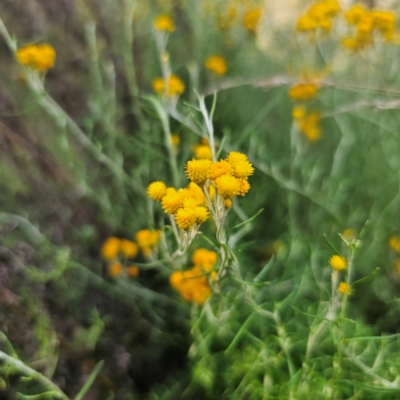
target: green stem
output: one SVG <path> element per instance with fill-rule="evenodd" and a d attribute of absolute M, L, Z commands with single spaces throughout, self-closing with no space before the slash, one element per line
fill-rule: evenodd
<path fill-rule="evenodd" d="M 37 371 L 31 368 L 25 364 L 21 361 L 4 353 L 4 352 L 0 351 L 0 360 L 6 363 L 14 368 L 18 371 L 23 375 L 30 378 L 34 379 L 38 382 L 47 390 L 55 393 L 58 399 L 63 400 L 67 400 L 69 399 L 61 389 L 56 386 L 53 382 Z"/>

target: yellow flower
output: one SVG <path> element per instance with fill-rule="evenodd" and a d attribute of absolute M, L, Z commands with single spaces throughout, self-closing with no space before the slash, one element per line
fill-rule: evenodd
<path fill-rule="evenodd" d="M 212 152 L 211 147 L 207 144 L 197 144 L 193 146 L 192 150 L 195 157 L 195 158 L 200 159 L 205 159 L 212 160 Z"/>
<path fill-rule="evenodd" d="M 41 72 L 45 72 L 54 66 L 55 59 L 56 55 L 54 48 L 48 44 L 43 43 L 38 45 L 32 44 L 19 48 L 16 52 L 16 57 L 19 62 L 23 65 L 37 71 Z"/>
<path fill-rule="evenodd" d="M 191 198 L 195 199 L 197 203 L 197 205 L 205 205 L 206 203 L 204 195 L 201 189 L 196 183 L 192 182 L 190 182 L 187 188 L 188 191 Z"/>
<path fill-rule="evenodd" d="M 222 56 L 216 55 L 211 55 L 206 58 L 205 63 L 205 67 L 213 72 L 217 75 L 221 76 L 225 74 L 227 71 L 228 67 L 226 61 Z"/>
<path fill-rule="evenodd" d="M 167 92 L 168 96 L 172 97 L 183 93 L 185 89 L 185 86 L 181 79 L 175 75 L 171 75 L 169 79 Z M 162 77 L 158 77 L 153 80 L 153 88 L 156 93 L 160 94 L 164 94 L 166 91 L 166 86 L 164 81 Z"/>
<path fill-rule="evenodd" d="M 165 88 L 165 86 L 163 78 L 159 77 L 158 77 L 154 79 L 152 83 L 154 91 L 159 94 L 161 94 L 164 92 Z"/>
<path fill-rule="evenodd" d="M 211 167 L 210 168 L 210 180 L 214 180 L 223 175 L 231 175 L 233 171 L 232 165 L 227 161 L 225 160 L 220 160 L 220 161 L 212 163 Z"/>
<path fill-rule="evenodd" d="M 179 135 L 175 134 L 171 134 L 171 141 L 173 145 L 173 146 L 178 147 L 180 143 L 180 139 Z"/>
<path fill-rule="evenodd" d="M 247 161 L 241 161 L 243 162 L 238 162 L 234 164 L 233 168 L 234 170 L 233 175 L 238 178 L 242 179 L 246 179 L 254 173 L 254 169 L 251 163 Z"/>
<path fill-rule="evenodd" d="M 229 199 L 225 199 L 224 201 L 224 205 L 226 209 L 230 209 L 231 208 L 233 204 L 232 200 L 228 198 Z"/>
<path fill-rule="evenodd" d="M 341 282 L 338 287 L 338 292 L 344 295 L 349 295 L 351 292 L 351 287 L 345 282 Z"/>
<path fill-rule="evenodd" d="M 124 254 L 125 257 L 128 258 L 132 259 L 135 258 L 138 252 L 138 247 L 136 243 L 129 240 L 123 239 L 120 243 L 120 250 L 122 254 Z"/>
<path fill-rule="evenodd" d="M 359 4 L 354 4 L 344 15 L 344 17 L 349 25 L 357 25 L 368 13 L 368 12 L 364 6 L 365 5 Z"/>
<path fill-rule="evenodd" d="M 400 252 L 400 236 L 392 236 L 389 241 L 389 246 L 394 250 L 397 252 Z"/>
<path fill-rule="evenodd" d="M 175 26 L 173 20 L 167 15 L 163 14 L 156 17 L 156 18 L 153 22 L 153 26 L 155 30 L 162 31 L 172 32 L 175 30 Z"/>
<path fill-rule="evenodd" d="M 162 206 L 165 212 L 169 214 L 174 214 L 182 207 L 183 203 L 183 199 L 181 193 L 177 191 L 172 191 L 171 189 L 162 199 Z"/>
<path fill-rule="evenodd" d="M 139 269 L 138 267 L 134 265 L 131 265 L 127 267 L 126 272 L 127 274 L 130 278 L 134 278 L 138 276 L 139 274 Z"/>
<path fill-rule="evenodd" d="M 318 92 L 318 87 L 319 86 L 314 83 L 300 83 L 291 87 L 288 93 L 290 98 L 295 101 L 306 101 L 315 98 Z"/>
<path fill-rule="evenodd" d="M 206 221 L 208 220 L 209 214 L 206 208 L 201 206 L 199 206 L 194 208 L 194 212 L 196 219 L 196 223 L 200 225 Z"/>
<path fill-rule="evenodd" d="M 153 231 L 146 229 L 137 232 L 135 236 L 135 239 L 137 243 L 142 250 L 145 248 L 150 248 L 156 246 L 161 236 L 161 232 L 159 231 Z"/>
<path fill-rule="evenodd" d="M 196 208 L 182 208 L 177 211 L 177 212 L 175 216 L 176 222 L 179 228 L 184 230 L 188 230 L 196 224 L 197 217 L 196 212 Z"/>
<path fill-rule="evenodd" d="M 307 112 L 305 107 L 303 106 L 295 106 L 292 111 L 292 117 L 297 120 L 301 119 L 305 117 L 306 113 Z"/>
<path fill-rule="evenodd" d="M 320 126 L 321 116 L 319 112 L 312 112 L 297 121 L 298 129 L 311 141 L 318 141 L 321 137 L 322 132 Z"/>
<path fill-rule="evenodd" d="M 224 175 L 219 177 L 215 180 L 215 181 L 218 192 L 222 197 L 226 198 L 230 198 L 236 196 L 240 193 L 240 180 L 230 175 Z"/>
<path fill-rule="evenodd" d="M 305 32 L 314 31 L 316 30 L 318 26 L 314 18 L 313 18 L 308 15 L 302 15 L 297 21 L 296 27 L 296 31 L 301 32 Z"/>
<path fill-rule="evenodd" d="M 250 191 L 250 186 L 249 182 L 245 179 L 240 179 L 240 186 L 239 195 L 243 196 L 248 193 L 249 189 Z"/>
<path fill-rule="evenodd" d="M 108 266 L 108 275 L 113 278 L 114 278 L 118 276 L 122 273 L 123 269 L 123 267 L 121 263 L 113 263 Z"/>
<path fill-rule="evenodd" d="M 386 40 L 391 40 L 394 34 L 396 25 L 396 17 L 393 12 L 376 10 L 372 12 L 372 16 L 374 23 L 374 27 L 383 35 Z"/>
<path fill-rule="evenodd" d="M 194 159 L 187 162 L 186 170 L 186 174 L 189 179 L 193 182 L 199 185 L 204 184 L 209 177 L 211 164 L 212 164 L 211 160 L 206 159 L 202 159 L 198 160 Z"/>
<path fill-rule="evenodd" d="M 218 257 L 217 253 L 213 251 L 210 251 L 204 248 L 200 248 L 196 250 L 195 250 L 192 256 L 192 261 L 194 265 L 194 266 L 203 268 L 205 271 L 209 271 L 216 265 Z"/>
<path fill-rule="evenodd" d="M 120 239 L 119 239 L 115 237 L 109 237 L 103 244 L 101 250 L 101 254 L 104 259 L 109 260 L 114 259 L 118 254 L 120 250 L 121 243 Z"/>
<path fill-rule="evenodd" d="M 181 272 L 182 271 L 177 271 L 173 272 L 170 276 L 170 283 L 173 288 L 178 291 L 180 295 L 185 301 L 190 302 L 194 302 L 202 305 L 212 293 L 210 286 L 209 286 L 207 277 L 203 273 L 200 268 L 195 266 L 192 269 Z"/>
<path fill-rule="evenodd" d="M 260 19 L 262 15 L 262 10 L 259 8 L 255 8 L 246 11 L 243 17 L 243 23 L 244 27 L 252 33 L 255 33 Z"/>
<path fill-rule="evenodd" d="M 172 96 L 179 95 L 183 93 L 185 89 L 185 86 L 181 79 L 175 75 L 171 75 L 169 81 L 169 91 L 168 89 L 169 96 Z"/>
<path fill-rule="evenodd" d="M 342 236 L 347 240 L 352 240 L 356 239 L 357 235 L 356 231 L 355 230 L 351 228 L 348 228 L 343 231 Z"/>
<path fill-rule="evenodd" d="M 236 163 L 248 161 L 248 159 L 246 155 L 242 153 L 238 152 L 230 152 L 227 157 L 227 160 L 233 167 Z"/>
<path fill-rule="evenodd" d="M 161 181 L 157 181 L 150 184 L 147 189 L 148 196 L 153 199 L 157 201 L 161 201 L 164 196 L 166 195 L 167 189 L 165 183 Z"/>
<path fill-rule="evenodd" d="M 332 268 L 333 269 L 337 271 L 344 270 L 347 268 L 347 263 L 345 258 L 338 255 L 334 255 L 330 258 L 329 262 Z"/>

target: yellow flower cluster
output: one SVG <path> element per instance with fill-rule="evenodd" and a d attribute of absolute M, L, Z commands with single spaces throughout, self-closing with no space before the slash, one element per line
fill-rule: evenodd
<path fill-rule="evenodd" d="M 169 78 L 167 86 L 162 77 L 158 77 L 153 80 L 153 88 L 156 93 L 161 94 L 166 94 L 171 97 L 180 95 L 185 91 L 185 86 L 182 80 L 177 76 L 172 74 Z"/>
<path fill-rule="evenodd" d="M 205 192 L 210 200 L 213 200 L 216 193 L 220 196 L 224 203 L 227 209 L 232 205 L 231 198 L 240 195 L 244 196 L 249 191 L 250 187 L 248 179 L 253 173 L 254 169 L 252 165 L 248 160 L 246 155 L 238 152 L 231 152 L 225 160 L 214 162 L 207 158 L 193 159 L 187 163 L 186 170 L 186 174 L 190 181 L 191 181 L 187 187 L 178 190 L 172 187 L 167 187 L 162 181 L 157 181 L 150 184 L 147 189 L 149 197 L 157 201 L 161 202 L 163 208 L 166 213 L 173 215 L 177 224 L 180 229 L 187 230 L 200 225 L 208 219 L 209 213 Z"/>
<path fill-rule="evenodd" d="M 379 35 L 386 41 L 391 41 L 394 39 L 396 27 L 396 18 L 393 12 L 380 10 L 368 10 L 361 4 L 356 4 L 349 9 L 344 15 L 346 22 L 351 26 L 355 28 L 353 34 L 347 37 L 342 40 L 342 45 L 347 48 L 353 51 L 357 51 L 362 49 L 373 43 L 376 36 Z"/>
<path fill-rule="evenodd" d="M 215 277 L 215 271 L 211 271 L 216 264 L 218 256 L 216 252 L 210 251 L 204 248 L 200 248 L 194 252 L 192 258 L 193 266 L 191 269 L 184 271 L 176 271 L 171 274 L 170 279 L 170 283 L 173 288 L 178 291 L 181 297 L 188 302 L 192 302 L 203 305 L 212 292 L 207 275 L 211 275 L 212 278 Z"/>
<path fill-rule="evenodd" d="M 340 10 L 340 6 L 338 0 L 320 0 L 315 3 L 309 7 L 305 14 L 300 17 L 297 22 L 296 29 L 299 32 L 316 32 L 320 28 L 325 32 L 329 32 L 332 27 L 332 19 L 337 15 Z"/>
<path fill-rule="evenodd" d="M 292 115 L 296 122 L 297 126 L 301 133 L 305 135 L 309 141 L 317 141 L 321 138 L 322 132 L 320 124 L 321 120 L 321 116 L 320 112 L 316 111 L 309 112 L 304 106 L 295 106 L 293 110 Z"/>
<path fill-rule="evenodd" d="M 204 223 L 208 218 L 208 212 L 204 196 L 199 186 L 194 183 L 190 183 L 187 188 L 177 190 L 172 187 L 167 188 L 163 182 L 158 181 L 150 184 L 147 190 L 149 197 L 157 201 L 160 201 L 165 212 L 174 216 L 178 227 L 184 230 L 188 230 L 194 226 Z"/>
<path fill-rule="evenodd" d="M 163 14 L 158 16 L 157 16 L 153 22 L 153 26 L 155 30 L 159 31 L 170 32 L 170 33 L 174 31 L 175 29 L 175 25 L 173 21 L 168 15 Z"/>
<path fill-rule="evenodd" d="M 220 76 L 224 75 L 227 71 L 228 68 L 226 60 L 221 56 L 217 55 L 211 55 L 206 58 L 205 63 L 205 67 L 216 74 L 216 75 Z"/>
<path fill-rule="evenodd" d="M 108 275 L 113 278 L 114 278 L 120 275 L 125 271 L 127 276 L 131 277 L 135 277 L 139 274 L 139 270 L 137 266 L 128 264 L 125 269 L 123 264 L 119 258 L 123 256 L 125 260 L 124 263 L 125 264 L 136 257 L 138 253 L 139 249 L 138 245 L 134 242 L 126 239 L 120 239 L 116 237 L 108 237 L 101 247 L 101 254 L 104 259 L 108 262 Z"/>
<path fill-rule="evenodd" d="M 243 17 L 243 24 L 246 29 L 250 32 L 254 34 L 256 32 L 259 22 L 260 19 L 262 15 L 262 9 L 260 8 L 253 8 L 246 11 Z"/>
<path fill-rule="evenodd" d="M 239 195 L 244 195 L 249 191 L 250 187 L 248 179 L 254 172 L 254 168 L 247 158 L 245 154 L 237 152 L 230 152 L 225 160 L 213 162 L 207 159 L 202 160 L 194 159 L 188 162 L 186 168 L 187 178 L 198 185 L 203 186 L 206 182 L 210 182 L 210 190 L 212 186 L 222 198 L 226 200 Z"/>
<path fill-rule="evenodd" d="M 54 66 L 55 59 L 56 53 L 53 47 L 48 44 L 44 43 L 39 45 L 33 44 L 27 45 L 16 50 L 16 57 L 19 62 L 23 65 L 37 71 L 41 72 L 45 72 Z"/>
<path fill-rule="evenodd" d="M 202 138 L 201 143 L 196 144 L 192 147 L 192 151 L 195 158 L 200 159 L 207 159 L 212 160 L 212 152 L 208 139 L 204 138 Z"/>

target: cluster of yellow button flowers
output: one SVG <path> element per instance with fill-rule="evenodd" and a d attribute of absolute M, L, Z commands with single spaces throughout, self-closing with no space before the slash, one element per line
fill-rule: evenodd
<path fill-rule="evenodd" d="M 216 272 L 212 271 L 217 262 L 218 256 L 216 252 L 208 250 L 204 248 L 200 248 L 194 252 L 192 258 L 193 266 L 191 269 L 183 271 L 175 271 L 170 276 L 170 284 L 180 295 L 186 302 L 192 302 L 203 305 L 212 292 L 209 282 L 208 276 L 210 275 L 212 279 L 215 279 Z"/>
<path fill-rule="evenodd" d="M 30 44 L 17 49 L 16 53 L 16 57 L 19 63 L 34 70 L 41 72 L 45 72 L 54 66 L 55 59 L 56 53 L 53 47 L 48 44 L 45 43 L 41 44 Z"/>
<path fill-rule="evenodd" d="M 244 195 L 249 191 L 250 187 L 248 179 L 253 173 L 254 169 L 252 165 L 248 160 L 245 154 L 237 152 L 230 152 L 226 159 L 214 162 L 207 158 L 201 159 L 193 159 L 187 163 L 186 170 L 187 177 L 191 181 L 187 187 L 178 190 L 172 187 L 167 188 L 164 182 L 160 181 L 153 182 L 149 185 L 147 190 L 149 197 L 157 201 L 160 201 L 165 212 L 174 216 L 177 224 L 179 228 L 186 230 L 204 223 L 209 217 L 210 202 L 223 203 L 225 208 L 229 208 L 232 203 L 231 199 L 236 196 Z"/>
<path fill-rule="evenodd" d="M 353 28 L 352 34 L 342 40 L 342 45 L 351 50 L 356 51 L 360 50 L 374 43 L 375 37 L 380 36 L 386 41 L 391 41 L 395 38 L 396 22 L 396 18 L 393 12 L 381 10 L 368 10 L 361 4 L 355 4 L 343 15 L 348 25 Z"/>
<path fill-rule="evenodd" d="M 105 240 L 100 251 L 102 258 L 108 262 L 108 275 L 114 278 L 124 273 L 130 277 L 136 277 L 139 273 L 139 268 L 131 263 L 137 256 L 140 250 L 145 257 L 149 257 L 160 239 L 160 232 L 145 229 L 137 232 L 135 236 L 136 242 L 126 239 L 122 239 L 115 237 L 110 237 Z"/>
<path fill-rule="evenodd" d="M 181 79 L 177 75 L 172 74 L 169 78 L 167 83 L 162 77 L 158 77 L 153 80 L 153 88 L 156 93 L 163 95 L 165 94 L 170 97 L 178 96 L 183 93 L 185 89 L 185 85 Z"/>
<path fill-rule="evenodd" d="M 320 0 L 310 6 L 306 12 L 299 18 L 297 22 L 296 29 L 299 32 L 309 32 L 313 33 L 320 29 L 325 32 L 329 32 L 332 27 L 332 21 L 337 15 L 340 10 L 340 6 L 338 0 Z"/>

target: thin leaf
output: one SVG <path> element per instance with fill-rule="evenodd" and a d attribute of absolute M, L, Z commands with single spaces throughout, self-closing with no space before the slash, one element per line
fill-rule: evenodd
<path fill-rule="evenodd" d="M 250 218 L 248 220 L 244 221 L 241 223 L 237 225 L 232 228 L 231 227 L 231 232 L 232 231 L 241 227 L 252 221 L 256 218 L 263 212 L 264 208 L 261 208 L 259 211 Z"/>
<path fill-rule="evenodd" d="M 380 270 L 380 267 L 378 267 L 368 275 L 367 276 L 360 279 L 354 282 L 351 286 L 354 287 L 354 286 L 364 282 L 370 279 L 376 275 Z"/>
<path fill-rule="evenodd" d="M 270 260 L 266 263 L 260 272 L 258 273 L 254 279 L 254 282 L 259 282 L 263 280 L 264 278 L 268 273 L 272 267 L 275 260 L 275 255 L 273 255 Z"/>
<path fill-rule="evenodd" d="M 76 396 L 74 400 L 82 400 L 85 394 L 87 393 L 103 366 L 104 362 L 102 359 L 95 367 L 88 378 L 84 385 Z"/>
<path fill-rule="evenodd" d="M 327 243 L 331 248 L 337 255 L 341 255 L 340 254 L 330 242 L 328 239 L 326 234 L 324 233 L 323 235 Z"/>

